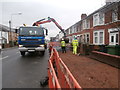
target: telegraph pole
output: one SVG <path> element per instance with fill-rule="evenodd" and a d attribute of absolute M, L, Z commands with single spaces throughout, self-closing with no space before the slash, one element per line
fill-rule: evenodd
<path fill-rule="evenodd" d="M 23 13 L 19 12 L 17 13 L 13 13 L 12 12 L 11 17 L 9 21 L 10 33 L 10 40 L 9 44 L 12 46 L 14 46 L 14 44 L 12 36 L 12 16 L 15 15 L 21 15 Z"/>
<path fill-rule="evenodd" d="M 11 20 L 9 21 L 10 33 L 10 43 L 9 41 L 10 46 L 14 46 L 12 39 L 12 30 L 11 32 L 12 29 L 11 24 Z"/>

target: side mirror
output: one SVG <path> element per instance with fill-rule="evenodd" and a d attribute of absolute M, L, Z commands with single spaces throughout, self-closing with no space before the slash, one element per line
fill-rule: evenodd
<path fill-rule="evenodd" d="M 43 27 L 44 30 L 46 30 L 46 37 L 48 34 L 48 30 L 47 29 Z"/>
<path fill-rule="evenodd" d="M 18 29 L 15 29 L 15 33 L 18 33 Z"/>
<path fill-rule="evenodd" d="M 49 30 L 45 29 L 46 31 L 46 35 L 48 35 L 48 31 Z"/>

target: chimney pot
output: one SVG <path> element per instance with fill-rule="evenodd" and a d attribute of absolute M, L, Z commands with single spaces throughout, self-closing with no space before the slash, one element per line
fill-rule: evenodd
<path fill-rule="evenodd" d="M 87 16 L 87 14 L 82 14 L 81 16 L 81 20 L 86 18 Z"/>

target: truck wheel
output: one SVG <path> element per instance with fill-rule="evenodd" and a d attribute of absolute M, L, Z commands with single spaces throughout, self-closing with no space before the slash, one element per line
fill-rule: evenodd
<path fill-rule="evenodd" d="M 43 56 L 45 52 L 46 51 L 41 51 L 41 55 Z"/>
<path fill-rule="evenodd" d="M 25 52 L 21 52 L 21 55 L 24 56 L 25 56 Z"/>
<path fill-rule="evenodd" d="M 47 49 L 47 45 L 45 45 L 45 49 Z"/>

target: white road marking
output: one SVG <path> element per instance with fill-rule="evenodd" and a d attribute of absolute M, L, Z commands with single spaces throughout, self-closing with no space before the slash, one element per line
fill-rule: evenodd
<path fill-rule="evenodd" d="M 6 56 L 1 58 L 0 59 L 1 60 L 8 58 L 10 56 Z"/>
<path fill-rule="evenodd" d="M 16 52 L 16 54 L 18 53 L 20 52 Z"/>

